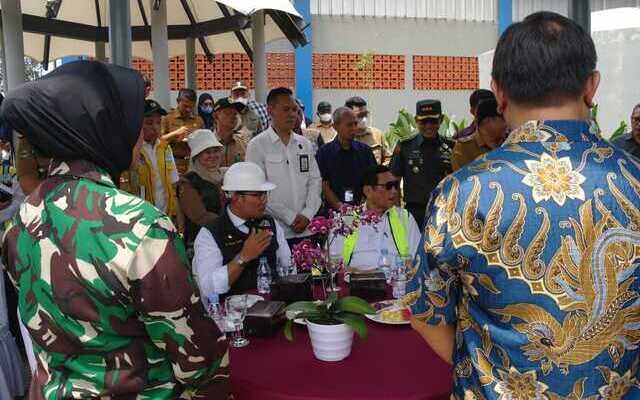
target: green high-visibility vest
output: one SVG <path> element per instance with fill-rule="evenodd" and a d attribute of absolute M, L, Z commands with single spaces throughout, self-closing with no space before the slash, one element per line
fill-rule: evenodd
<path fill-rule="evenodd" d="M 409 245 L 407 237 L 407 230 L 409 222 L 409 212 L 405 209 L 400 209 L 397 207 L 392 207 L 389 211 L 389 223 L 394 243 L 399 254 L 405 256 L 409 256 Z M 360 231 L 359 229 L 355 231 L 344 240 L 343 249 L 343 260 L 345 265 L 349 265 L 360 235 Z M 402 221 L 400 218 L 398 210 L 402 210 Z"/>

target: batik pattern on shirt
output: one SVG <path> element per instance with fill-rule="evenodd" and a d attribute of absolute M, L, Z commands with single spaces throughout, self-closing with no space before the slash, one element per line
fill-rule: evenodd
<path fill-rule="evenodd" d="M 37 357 L 37 368 L 31 383 L 30 399 L 106 398 L 167 399 L 198 397 L 224 399 L 228 398 L 228 361 L 227 344 L 213 321 L 206 316 L 187 261 L 183 244 L 170 220 L 151 204 L 116 188 L 108 174 L 86 161 L 61 162 L 53 160 L 48 176 L 22 205 L 3 238 L 3 261 L 19 294 L 20 315 L 31 336 Z"/>
<path fill-rule="evenodd" d="M 454 354 L 454 398 L 459 399 L 604 399 L 639 398 L 638 369 L 640 334 L 640 223 L 640 166 L 636 160 L 606 142 L 584 121 L 531 121 L 512 132 L 503 146 L 444 179 L 434 192 L 428 209 L 429 217 L 416 258 L 405 302 L 411 304 L 414 315 L 430 324 L 456 324 L 456 343 Z"/>

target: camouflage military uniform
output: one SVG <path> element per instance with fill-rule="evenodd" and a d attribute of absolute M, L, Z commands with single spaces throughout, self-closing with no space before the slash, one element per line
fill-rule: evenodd
<path fill-rule="evenodd" d="M 151 204 L 116 188 L 109 176 L 87 161 L 58 162 L 54 160 L 48 176 L 21 206 L 3 238 L 3 259 L 12 280 L 19 290 L 19 306 L 21 317 L 32 338 L 39 362 L 31 385 L 30 399 L 97 398 L 173 399 L 180 398 L 228 399 L 228 361 L 227 344 L 214 323 L 206 317 L 185 254 L 183 244 L 170 220 Z"/>
<path fill-rule="evenodd" d="M 178 109 L 174 109 L 166 116 L 162 118 L 161 134 L 165 135 L 185 126 L 193 130 L 200 129 L 204 127 L 204 122 L 200 116 L 190 115 L 185 118 L 181 116 Z M 172 138 L 170 143 L 175 160 L 179 175 L 183 175 L 188 170 L 190 150 L 186 141 L 176 138 Z"/>

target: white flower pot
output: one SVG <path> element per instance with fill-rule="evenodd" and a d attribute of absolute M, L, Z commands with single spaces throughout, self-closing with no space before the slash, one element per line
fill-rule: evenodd
<path fill-rule="evenodd" d="M 354 331 L 350 327 L 345 324 L 333 325 L 329 325 L 317 324 L 307 320 L 307 326 L 314 354 L 317 359 L 324 361 L 339 361 L 348 357 L 351 351 Z"/>

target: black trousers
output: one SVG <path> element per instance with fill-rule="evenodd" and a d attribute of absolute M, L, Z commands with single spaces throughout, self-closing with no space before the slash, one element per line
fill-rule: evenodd
<path fill-rule="evenodd" d="M 424 227 L 424 222 L 426 210 L 426 204 L 414 203 L 406 203 L 405 207 L 414 218 L 421 232 Z"/>

